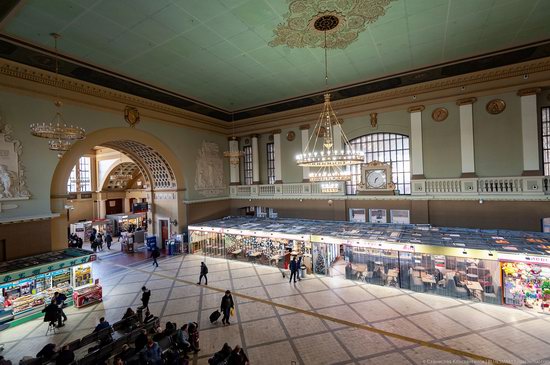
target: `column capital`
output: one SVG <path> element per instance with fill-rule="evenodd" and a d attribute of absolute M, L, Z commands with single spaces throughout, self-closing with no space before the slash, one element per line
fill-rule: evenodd
<path fill-rule="evenodd" d="M 539 87 L 531 87 L 533 88 L 529 88 L 521 89 L 517 91 L 517 95 L 521 97 L 522 96 L 526 96 L 540 93 L 541 92 L 541 88 Z"/>
<path fill-rule="evenodd" d="M 233 141 L 233 140 L 238 142 L 240 141 L 240 137 L 232 136 L 227 138 L 228 140 L 229 141 Z"/>
<path fill-rule="evenodd" d="M 336 121 L 333 122 L 333 125 L 336 125 L 337 123 L 341 125 L 344 123 L 344 120 L 339 118 L 337 118 Z"/>
<path fill-rule="evenodd" d="M 456 105 L 460 106 L 463 105 L 467 105 L 475 103 L 477 100 L 477 98 L 475 97 L 470 97 L 466 98 L 463 98 L 459 99 L 456 101 Z"/>
<path fill-rule="evenodd" d="M 250 137 L 251 138 L 253 139 L 254 138 L 258 139 L 259 138 L 259 134 L 251 134 Z"/>
<path fill-rule="evenodd" d="M 420 112 L 424 110 L 425 109 L 424 105 L 419 105 L 415 106 L 412 106 L 407 109 L 408 112 L 411 113 L 416 112 Z"/>
<path fill-rule="evenodd" d="M 270 133 L 274 135 L 277 134 L 281 134 L 282 132 L 282 130 L 280 129 L 274 129 L 276 130 L 272 130 Z"/>
<path fill-rule="evenodd" d="M 302 124 L 304 125 L 300 125 L 299 128 L 301 130 L 306 130 L 310 129 L 310 125 L 308 124 Z"/>

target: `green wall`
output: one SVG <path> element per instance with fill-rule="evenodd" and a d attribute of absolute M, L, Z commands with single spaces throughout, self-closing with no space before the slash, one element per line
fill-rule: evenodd
<path fill-rule="evenodd" d="M 12 128 L 14 138 L 21 141 L 23 150 L 22 162 L 25 169 L 27 185 L 33 197 L 27 201 L 17 201 L 18 209 L 2 210 L 2 218 L 46 214 L 50 213 L 50 187 L 55 168 L 59 160 L 56 153 L 48 150 L 48 143 L 46 139 L 34 137 L 30 134 L 29 125 L 34 122 L 50 122 L 54 115 L 56 109 L 53 105 L 53 98 L 48 98 L 17 93 L 2 87 L 0 91 L 0 113 L 3 124 L 9 124 Z M 166 144 L 175 154 L 182 166 L 187 191 L 185 193 L 186 199 L 204 199 L 194 188 L 197 152 L 203 140 L 215 142 L 220 146 L 220 154 L 227 148 L 227 140 L 226 136 L 184 127 L 168 123 L 151 120 L 142 116 L 142 121 L 135 127 L 151 134 Z M 66 122 L 81 126 L 89 133 L 100 129 L 126 126 L 123 115 L 123 111 L 115 112 L 64 101 L 63 112 Z M 224 161 L 224 169 L 225 181 L 229 182 L 228 164 Z"/>

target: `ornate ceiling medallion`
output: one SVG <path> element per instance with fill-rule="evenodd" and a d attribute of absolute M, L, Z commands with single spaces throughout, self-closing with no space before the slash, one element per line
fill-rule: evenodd
<path fill-rule="evenodd" d="M 499 114 L 506 108 L 506 103 L 501 99 L 493 99 L 487 103 L 486 108 L 487 112 L 494 115 Z"/>
<path fill-rule="evenodd" d="M 441 122 L 445 120 L 448 116 L 448 111 L 446 108 L 440 107 L 441 108 L 436 108 L 432 113 L 432 119 L 437 122 Z"/>
<path fill-rule="evenodd" d="M 324 48 L 324 32 L 327 32 L 327 48 L 345 48 L 357 39 L 359 33 L 365 30 L 367 25 L 375 22 L 379 17 L 384 15 L 388 6 L 393 0 L 289 0 L 289 12 L 284 15 L 286 22 L 278 25 L 274 32 L 274 39 L 268 44 L 273 47 L 281 45 L 285 45 L 291 48 Z"/>

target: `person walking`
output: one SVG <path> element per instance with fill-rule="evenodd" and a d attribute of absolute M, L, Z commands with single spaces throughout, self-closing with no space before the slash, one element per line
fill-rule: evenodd
<path fill-rule="evenodd" d="M 110 233 L 108 231 L 105 235 L 105 241 L 107 245 L 107 249 L 110 250 L 111 250 L 111 246 L 113 239 Z"/>
<path fill-rule="evenodd" d="M 294 255 L 289 265 L 290 269 L 290 276 L 289 283 L 292 282 L 293 277 L 294 279 L 294 283 L 296 283 L 296 279 L 298 268 L 297 269 L 298 264 Z"/>
<path fill-rule="evenodd" d="M 302 256 L 300 255 L 297 262 L 297 273 L 298 281 L 301 281 L 301 277 L 300 273 L 301 273 L 302 260 Z"/>
<path fill-rule="evenodd" d="M 204 277 L 205 281 L 205 285 L 208 285 L 208 278 L 207 280 L 208 269 L 204 262 L 201 262 L 200 271 L 200 275 L 198 285 L 201 285 L 202 278 Z"/>
<path fill-rule="evenodd" d="M 103 251 L 103 235 L 100 233 L 98 233 L 97 236 L 96 240 L 97 240 L 99 250 L 102 251 Z"/>
<path fill-rule="evenodd" d="M 53 297 L 52 300 L 53 301 L 55 302 L 59 309 L 60 315 L 62 316 L 63 320 L 63 322 L 67 321 L 67 317 L 63 310 L 64 304 L 66 303 L 64 303 L 67 298 L 65 294 L 57 292 L 55 292 Z"/>
<path fill-rule="evenodd" d="M 225 324 L 230 325 L 229 321 L 231 309 L 235 308 L 234 307 L 234 303 L 230 290 L 225 290 L 225 294 L 222 298 L 221 303 L 221 311 L 223 314 L 222 322 L 225 326 Z"/>
<path fill-rule="evenodd" d="M 160 255 L 160 250 L 155 246 L 152 251 L 151 256 L 153 259 L 153 266 L 159 267 L 157 260 L 157 259 Z"/>
<path fill-rule="evenodd" d="M 144 286 L 141 288 L 142 292 L 142 298 L 141 296 L 142 307 L 148 309 L 148 305 L 151 295 L 151 291 Z"/>

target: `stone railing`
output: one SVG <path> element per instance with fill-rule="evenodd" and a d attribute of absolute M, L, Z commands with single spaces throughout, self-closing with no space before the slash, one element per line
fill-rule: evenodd
<path fill-rule="evenodd" d="M 412 180 L 411 184 L 412 196 L 457 197 L 473 198 L 477 196 L 494 196 L 526 198 L 539 196 L 550 195 L 550 176 L 520 176 L 518 177 L 496 177 Z M 230 187 L 230 198 L 272 198 L 279 199 L 301 197 L 315 197 L 346 196 L 345 182 L 337 182 L 328 187 L 322 183 L 298 183 L 263 185 L 243 185 Z M 357 195 L 352 199 L 372 199 L 373 195 Z M 401 195 L 393 198 L 381 195 L 380 198 L 391 199 L 406 199 L 408 195 Z"/>
<path fill-rule="evenodd" d="M 541 176 L 522 176 L 518 177 L 494 177 L 472 178 L 438 179 L 412 180 L 412 195 L 469 195 L 473 194 L 492 195 L 539 195 L 550 194 L 550 182 L 549 177 Z"/>
<path fill-rule="evenodd" d="M 326 187 L 323 183 L 299 183 L 281 184 L 259 185 L 250 185 L 230 186 L 230 194 L 232 198 L 253 197 L 274 197 L 278 198 L 285 197 L 308 196 L 341 196 L 345 195 L 345 184 L 342 182 L 336 182 Z"/>

